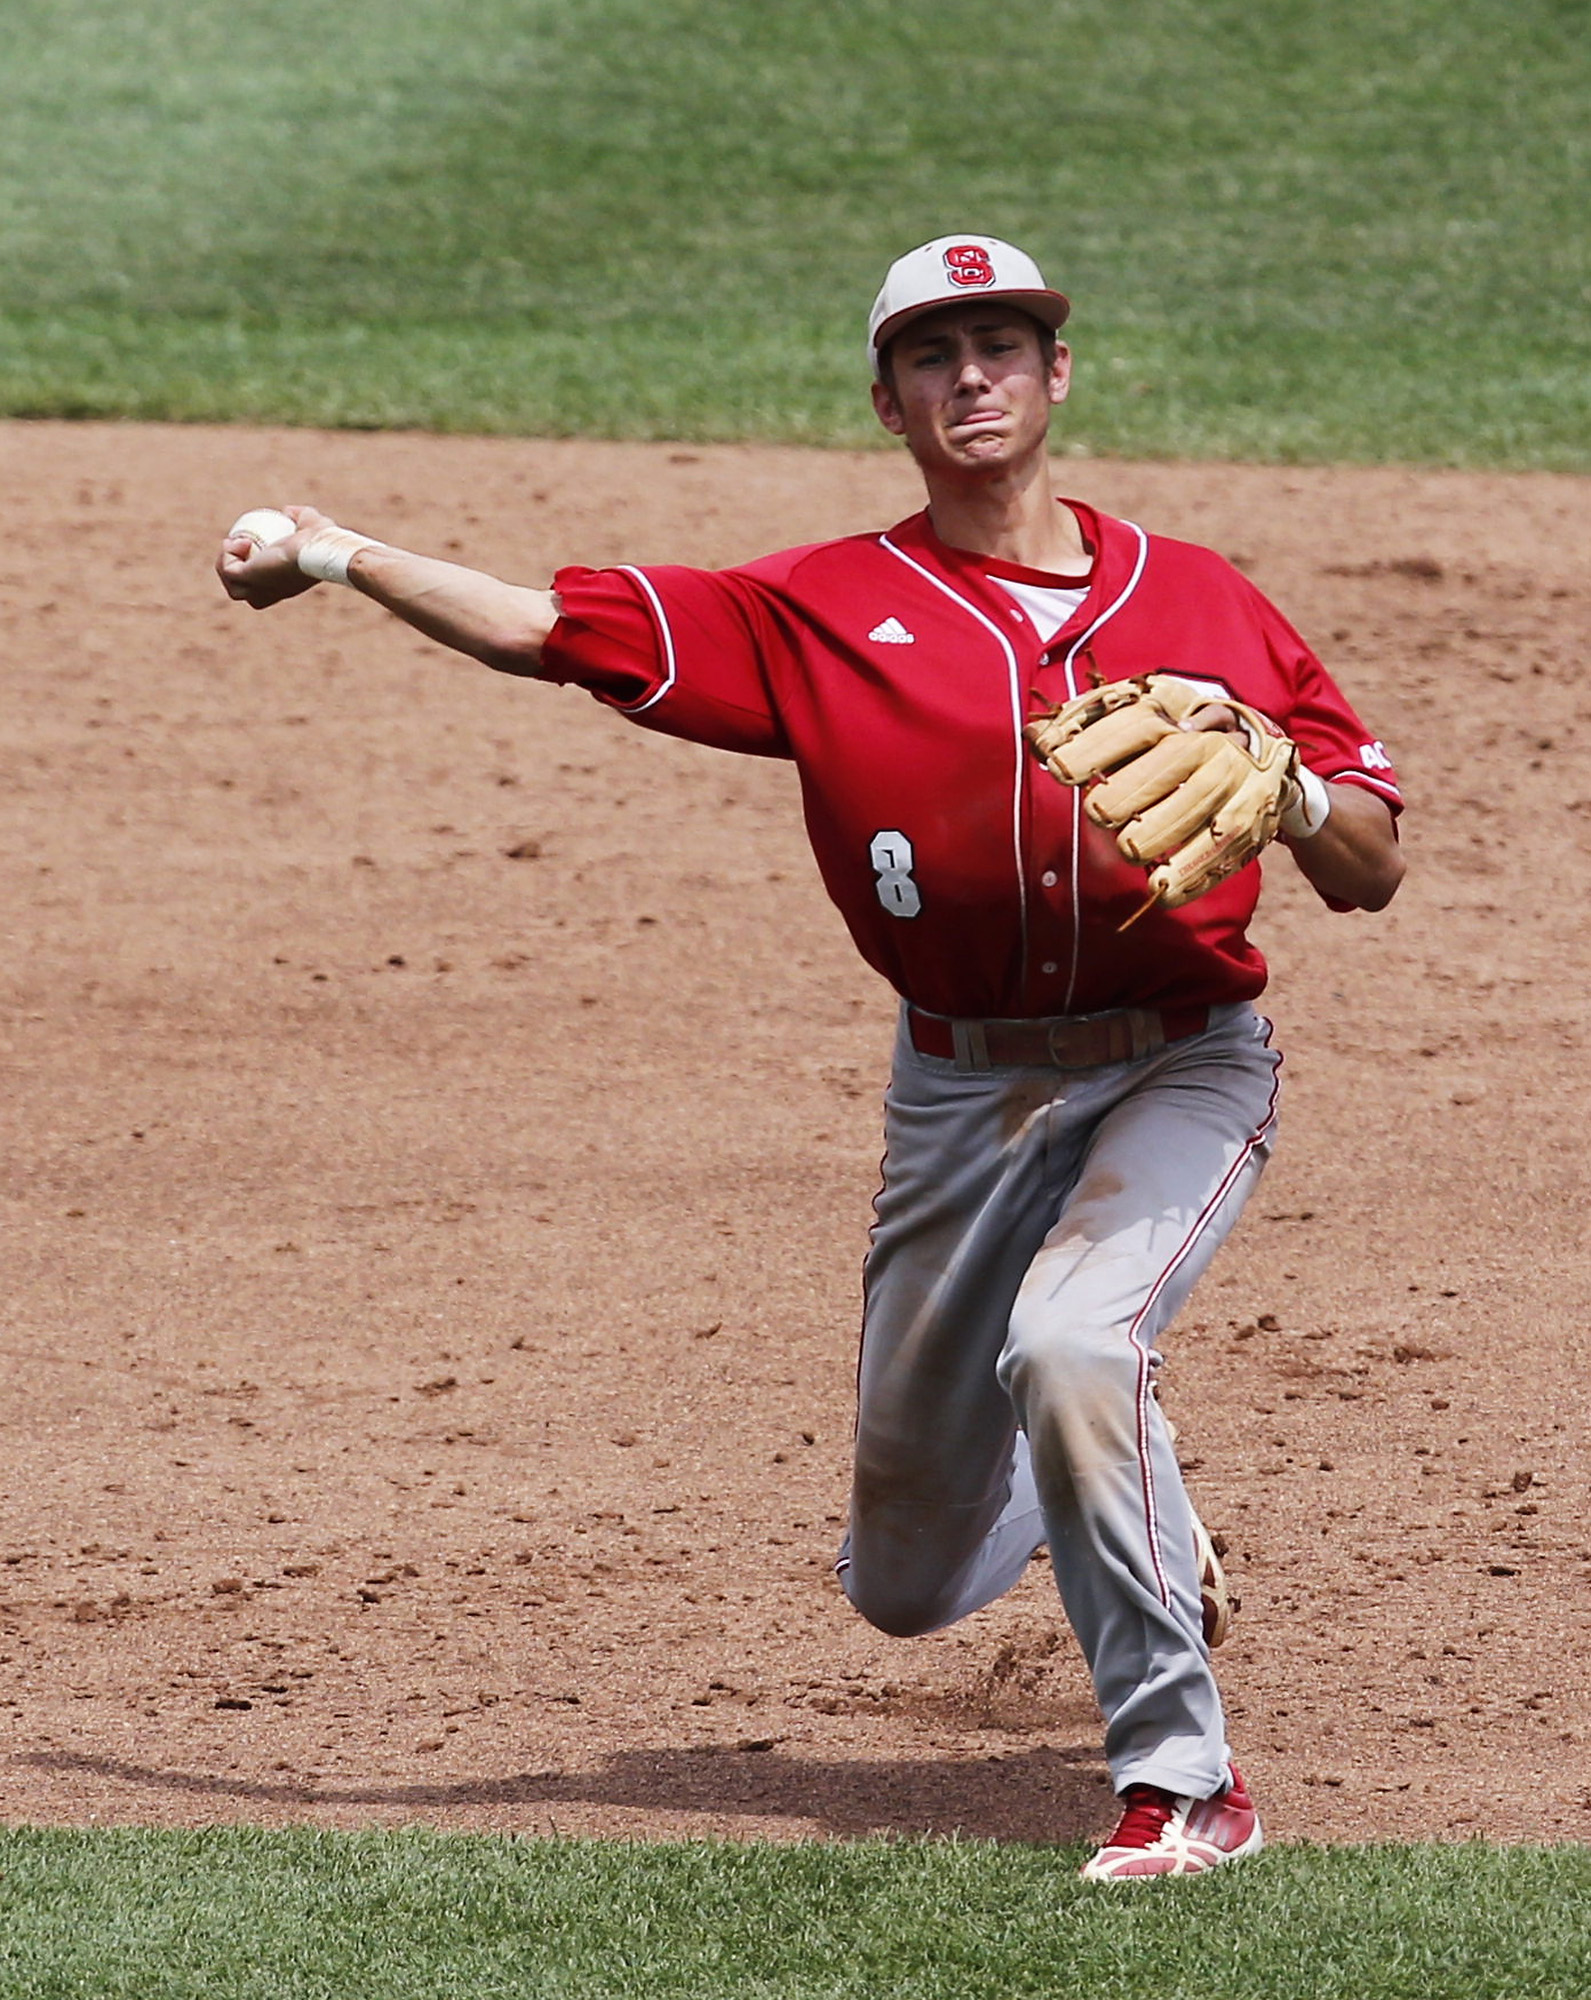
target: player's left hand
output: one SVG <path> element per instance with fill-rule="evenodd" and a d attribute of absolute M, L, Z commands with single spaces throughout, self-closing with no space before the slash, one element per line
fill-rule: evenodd
<path fill-rule="evenodd" d="M 1124 858 L 1147 868 L 1150 900 L 1174 908 L 1193 900 L 1250 862 L 1279 832 L 1283 813 L 1297 796 L 1297 748 L 1266 716 L 1236 701 L 1212 702 L 1207 692 L 1173 675 L 1152 675 L 1094 688 L 1027 724 L 1026 737 L 1050 773 L 1064 784 L 1088 788 L 1083 807 L 1093 822 L 1113 833 Z"/>
<path fill-rule="evenodd" d="M 1245 734 L 1244 724 L 1234 709 L 1224 703 L 1207 702 L 1204 706 L 1194 709 L 1177 726 L 1186 731 L 1211 731 L 1240 736 Z"/>

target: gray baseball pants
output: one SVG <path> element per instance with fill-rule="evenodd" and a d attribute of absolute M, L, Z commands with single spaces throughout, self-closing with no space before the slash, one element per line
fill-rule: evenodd
<path fill-rule="evenodd" d="M 1106 1724 L 1105 1751 L 1117 1792 L 1136 1781 L 1203 1798 L 1223 1788 L 1227 1753 L 1223 1713 L 1203 1638 L 1190 1506 L 1154 1388 L 1158 1340 L 1231 1228 L 1270 1154 L 1280 1056 L 1269 1047 L 1269 1026 L 1246 1004 L 1214 1009 L 1205 1031 L 1143 1057 L 1084 1070 L 1024 1067 L 968 1073 L 913 1048 L 902 1024 L 886 1106 L 885 1170 L 866 1267 L 854 1487 L 840 1580 L 861 1615 L 886 1632 L 907 1637 L 945 1627 L 1004 1594 L 1046 1542 L 1066 1613 L 1088 1663 Z"/>

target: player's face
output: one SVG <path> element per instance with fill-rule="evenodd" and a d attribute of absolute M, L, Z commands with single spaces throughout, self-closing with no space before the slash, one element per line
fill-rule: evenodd
<path fill-rule="evenodd" d="M 889 344 L 887 380 L 873 384 L 874 406 L 883 425 L 905 440 L 923 472 L 974 474 L 1001 471 L 1044 447 L 1051 410 L 1065 399 L 1069 380 L 1069 351 L 1058 343 L 1051 361 L 1037 325 L 1027 314 L 994 301 L 941 308 L 909 323 Z"/>

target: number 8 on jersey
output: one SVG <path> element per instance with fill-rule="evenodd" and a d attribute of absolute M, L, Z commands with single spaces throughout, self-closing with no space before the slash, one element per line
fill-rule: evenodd
<path fill-rule="evenodd" d="M 920 890 L 911 873 L 914 857 L 911 841 L 899 830 L 887 830 L 876 833 L 869 846 L 870 859 L 877 876 L 876 889 L 881 906 L 893 916 L 911 918 L 919 914 L 922 906 Z"/>

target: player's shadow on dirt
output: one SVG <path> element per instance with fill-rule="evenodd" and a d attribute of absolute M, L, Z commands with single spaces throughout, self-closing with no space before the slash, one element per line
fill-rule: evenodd
<path fill-rule="evenodd" d="M 559 1807 L 600 1805 L 637 1812 L 802 1820 L 833 1836 L 954 1834 L 1012 1842 L 1067 1843 L 1095 1833 L 1110 1809 L 1103 1770 L 1096 1752 L 1051 1746 L 969 1760 L 824 1761 L 784 1756 L 774 1746 L 637 1749 L 612 1755 L 592 1772 L 538 1771 L 456 1783 L 338 1784 L 315 1781 L 267 1782 L 153 1768 L 118 1759 L 59 1752 L 28 1753 L 17 1761 L 59 1774 L 90 1773 L 141 1791 L 302 1810 L 372 1807 L 425 1815 L 492 1807 L 502 1814 L 502 1832 L 556 1832 Z"/>

